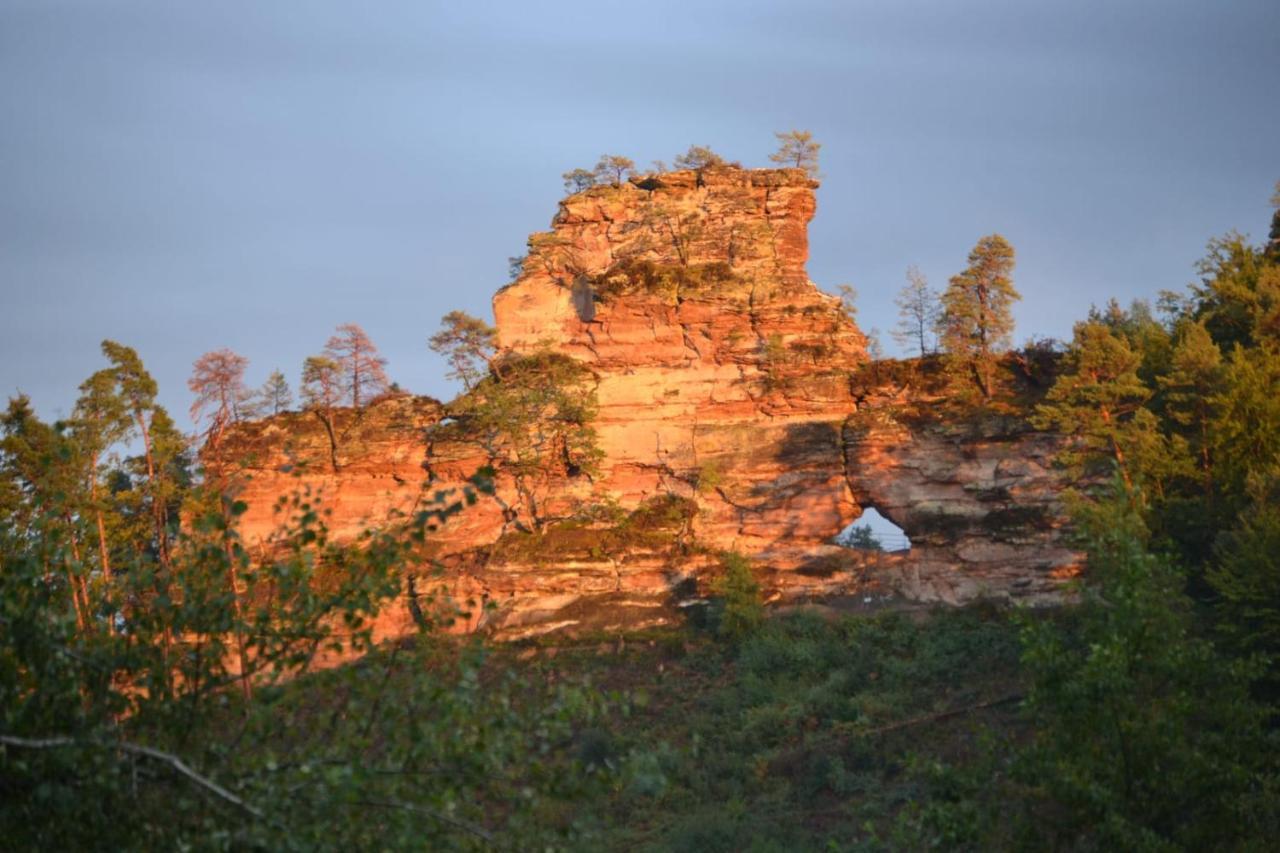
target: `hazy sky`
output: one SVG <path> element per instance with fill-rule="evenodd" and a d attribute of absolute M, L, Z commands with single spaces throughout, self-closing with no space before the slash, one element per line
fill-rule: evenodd
<path fill-rule="evenodd" d="M 863 326 L 890 329 L 905 268 L 914 263 L 942 287 L 981 235 L 1001 231 L 1018 249 L 1018 335 L 1065 335 L 1092 303 L 1185 286 L 1208 238 L 1234 228 L 1265 238 L 1272 184 L 1280 177 L 1280 2 L 1273 0 L 818 2 L 451 2 L 233 2 L 0 0 L 0 393 L 26 391 L 48 418 L 68 413 L 80 381 L 102 364 L 97 345 L 106 336 L 137 347 L 175 414 L 186 413 L 189 365 L 202 352 L 227 345 L 250 358 L 252 384 L 280 366 L 295 385 L 300 364 L 341 322 L 360 322 L 390 360 L 391 377 L 415 392 L 449 396 L 441 365 L 424 345 L 444 312 L 457 307 L 489 318 L 489 300 L 530 232 L 546 228 L 562 192 L 560 174 L 605 152 L 667 161 L 695 142 L 749 165 L 767 165 L 776 129 L 809 128 L 823 144 L 818 214 L 812 226 L 811 278 L 829 290 L 846 281 L 860 289 Z"/>

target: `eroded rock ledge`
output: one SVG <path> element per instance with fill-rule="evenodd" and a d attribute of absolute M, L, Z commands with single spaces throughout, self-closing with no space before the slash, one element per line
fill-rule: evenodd
<path fill-rule="evenodd" d="M 1050 598 L 1081 561 L 1063 542 L 1062 483 L 1051 463 L 1058 439 L 1032 431 L 1017 417 L 967 419 L 960 423 L 918 415 L 936 404 L 911 383 L 867 386 L 865 339 L 836 300 L 806 278 L 807 224 L 815 212 L 814 183 L 803 171 L 722 168 L 666 174 L 588 190 L 563 200 L 548 232 L 532 235 L 521 276 L 493 298 L 501 345 L 514 354 L 550 349 L 580 361 L 590 372 L 599 408 L 595 424 L 604 458 L 595 476 L 566 476 L 551 485 L 552 531 L 523 542 L 510 479 L 499 467 L 496 492 L 447 524 L 434 540 L 453 594 L 491 605 L 471 620 L 514 634 L 589 622 L 598 627 L 666 620 L 715 566 L 714 553 L 732 549 L 752 556 L 774 597 L 890 592 L 954 602 L 980 597 Z M 414 506 L 425 493 L 458 486 L 491 459 L 464 442 L 426 442 L 425 430 L 447 414 L 439 402 L 395 396 L 357 412 L 335 412 L 333 435 L 313 413 L 290 414 L 241 427 L 226 443 L 242 466 L 245 537 L 261 540 L 276 524 L 270 510 L 279 496 L 301 486 L 324 491 L 334 533 L 340 538 Z M 871 505 L 903 528 L 914 544 L 910 552 L 876 555 L 834 547 L 832 538 Z M 674 501 L 682 512 L 629 542 L 618 530 L 653 521 L 644 514 Z M 408 628 L 398 615 L 384 632 Z M 609 519 L 590 508 L 612 506 Z"/>

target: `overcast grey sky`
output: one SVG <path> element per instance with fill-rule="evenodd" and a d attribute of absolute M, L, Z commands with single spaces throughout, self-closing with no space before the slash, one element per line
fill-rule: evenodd
<path fill-rule="evenodd" d="M 176 2 L 172 0 L 0 1 L 0 393 L 26 391 L 48 418 L 68 413 L 80 381 L 102 364 L 97 345 L 106 336 L 137 347 L 175 414 L 186 413 L 189 365 L 200 353 L 226 345 L 249 357 L 254 385 L 278 365 L 295 384 L 300 365 L 342 321 L 362 323 L 389 359 L 391 376 L 412 391 L 448 397 L 450 388 L 424 342 L 450 308 L 489 316 L 489 300 L 530 232 L 545 228 L 562 193 L 560 173 L 609 151 L 647 163 L 704 143 L 747 165 L 767 165 L 775 129 L 810 128 L 825 147 L 809 275 L 828 290 L 845 281 L 859 287 L 863 327 L 894 325 L 893 297 L 913 262 L 942 287 L 980 236 L 999 230 L 1018 248 L 1018 336 L 1065 335 L 1093 302 L 1144 296 L 1186 284 L 1207 239 L 1233 228 L 1265 237 L 1272 184 L 1280 177 L 1280 3 L 1275 0 L 1004 0 L 565 2 Z"/>

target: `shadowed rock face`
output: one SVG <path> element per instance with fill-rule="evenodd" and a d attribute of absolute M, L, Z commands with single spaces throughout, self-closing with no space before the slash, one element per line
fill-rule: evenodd
<path fill-rule="evenodd" d="M 864 506 L 871 506 L 906 531 L 913 545 L 895 585 L 910 598 L 958 603 L 981 597 L 1005 596 L 1033 601 L 1053 599 L 1059 595 L 1061 582 L 1080 573 L 1081 555 L 1066 543 L 1066 517 L 1059 497 L 1067 484 L 1051 460 L 1062 447 L 1058 436 L 1033 432 L 1013 418 L 992 418 L 956 423 L 902 424 L 892 408 L 865 407 L 845 423 L 846 469 L 850 485 Z"/>
<path fill-rule="evenodd" d="M 892 413 L 913 392 L 898 388 L 896 399 L 854 390 L 849 374 L 866 362 L 865 339 L 835 298 L 820 291 L 806 278 L 807 224 L 815 212 L 814 183 L 801 171 L 724 168 L 669 173 L 588 190 L 563 200 L 548 232 L 532 235 L 520 278 L 496 294 L 493 307 L 502 348 L 520 355 L 550 348 L 586 366 L 599 405 L 595 425 L 603 459 L 594 477 L 557 475 L 545 506 L 550 515 L 568 517 L 583 507 L 608 502 L 624 513 L 676 498 L 693 508 L 666 544 L 649 536 L 642 547 L 529 552 L 506 547 L 522 518 L 509 473 L 498 464 L 497 492 L 454 519 L 434 536 L 455 592 L 502 605 L 485 619 L 527 632 L 531 626 L 581 622 L 581 596 L 606 596 L 620 611 L 659 620 L 671 607 L 653 607 L 691 577 L 713 570 L 712 552 L 731 549 L 751 554 L 769 586 L 784 597 L 886 587 L 924 598 L 960 601 L 980 595 L 1044 596 L 1080 562 L 1058 543 L 1063 521 L 1057 497 L 1062 486 L 1050 467 L 1057 439 L 993 421 L 983 429 L 907 428 Z M 239 428 L 226 443 L 243 465 L 244 531 L 250 540 L 268 535 L 275 498 L 300 485 L 322 488 L 329 497 L 334 535 L 343 536 L 413 507 L 427 492 L 457 486 L 490 460 L 472 443 L 426 439 L 427 429 L 446 415 L 435 401 L 396 396 L 357 412 L 338 410 L 332 434 L 313 413 L 285 415 Z M 829 541 L 867 506 L 874 506 L 904 529 L 915 546 L 907 555 L 865 555 L 832 546 Z"/>

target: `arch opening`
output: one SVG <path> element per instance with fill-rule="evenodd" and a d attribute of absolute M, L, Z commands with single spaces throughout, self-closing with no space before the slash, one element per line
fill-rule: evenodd
<path fill-rule="evenodd" d="M 884 516 L 873 507 L 867 506 L 859 518 L 853 521 L 832 539 L 833 544 L 856 550 L 902 553 L 909 551 L 911 547 L 910 541 L 904 530 Z"/>

